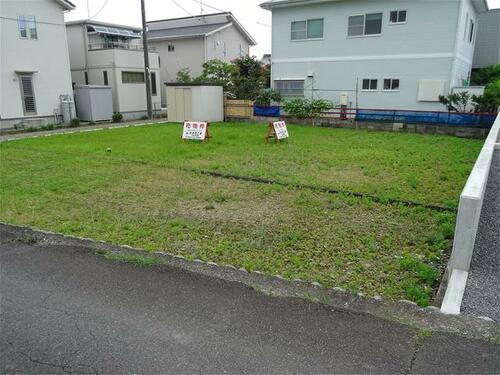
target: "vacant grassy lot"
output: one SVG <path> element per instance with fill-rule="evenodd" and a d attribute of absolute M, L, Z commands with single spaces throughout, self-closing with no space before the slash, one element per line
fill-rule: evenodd
<path fill-rule="evenodd" d="M 263 272 L 314 281 L 372 295 L 380 294 L 390 298 L 409 298 L 423 305 L 427 304 L 438 279 L 444 253 L 449 249 L 455 218 L 454 213 L 441 213 L 428 209 L 378 203 L 365 199 L 210 177 L 179 169 L 183 167 L 224 171 L 239 175 L 262 176 L 289 182 L 309 183 L 341 189 L 366 192 L 386 197 L 416 200 L 427 203 L 456 205 L 458 196 L 481 146 L 480 141 L 443 137 L 290 126 L 290 143 L 278 145 L 264 145 L 265 126 L 241 124 L 215 124 L 212 130 L 215 138 L 210 144 L 182 143 L 180 139 L 181 125 L 162 125 L 32 139 L 1 144 L 0 189 L 2 221 L 144 248 L 149 251 L 160 250 Z"/>

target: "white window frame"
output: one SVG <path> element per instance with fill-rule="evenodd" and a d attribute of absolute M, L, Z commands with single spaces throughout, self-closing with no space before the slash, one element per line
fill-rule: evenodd
<path fill-rule="evenodd" d="M 145 76 L 143 71 L 140 72 L 138 71 L 122 70 L 121 73 L 121 83 L 124 84 L 145 84 Z M 141 81 L 125 81 L 124 78 L 124 74 L 133 74 L 137 75 L 142 74 L 143 80 Z"/>
<path fill-rule="evenodd" d="M 172 53 L 170 52 L 175 52 L 175 44 L 171 43 L 169 43 L 167 47 L 167 52 Z"/>
<path fill-rule="evenodd" d="M 382 79 L 382 91 L 387 92 L 398 92 L 400 91 L 401 79 L 399 78 L 390 78 L 386 77 Z M 392 82 L 397 80 L 398 82 L 398 89 L 392 89 Z M 385 89 L 385 82 L 386 80 L 390 80 L 390 89 Z"/>
<path fill-rule="evenodd" d="M 407 9 L 394 9 L 389 11 L 389 25 L 402 25 L 407 23 L 407 19 L 408 13 Z M 392 22 L 391 19 L 391 13 L 393 12 L 397 12 L 397 20 L 396 22 Z M 399 16 L 400 12 L 406 12 L 405 21 L 399 21 Z"/>
<path fill-rule="evenodd" d="M 321 18 L 311 18 L 303 20 L 295 20 L 290 23 L 290 41 L 293 42 L 316 41 L 324 40 L 324 36 L 325 30 L 324 31 L 325 22 L 324 17 L 319 17 Z M 318 20 L 322 20 L 323 22 L 323 36 L 318 38 L 308 38 L 308 25 L 310 21 L 316 21 Z M 305 30 L 305 34 L 307 36 L 303 39 L 293 39 L 292 36 L 292 24 L 296 22 L 305 22 L 306 25 Z"/>
<path fill-rule="evenodd" d="M 20 91 L 23 109 L 23 112 L 25 116 L 32 115 L 36 115 L 37 113 L 37 108 L 35 92 L 33 78 L 33 74 L 19 74 L 18 76 Z M 31 94 L 33 95 L 25 95 L 24 92 L 23 84 L 22 80 L 25 76 L 26 77 L 30 79 L 31 83 Z M 26 96 L 31 96 L 33 99 L 33 103 L 34 111 L 27 111 L 26 107 L 26 103 L 25 100 Z"/>
<path fill-rule="evenodd" d="M 379 91 L 379 89 L 378 78 L 362 78 L 361 81 L 361 91 L 368 92 L 375 92 Z M 364 89 L 363 86 L 363 82 L 366 80 L 370 81 L 369 82 L 369 87 L 371 87 L 371 83 L 372 81 L 376 81 L 376 88 L 374 89 L 370 88 L 368 89 Z"/>
<path fill-rule="evenodd" d="M 374 37 L 378 37 L 382 36 L 383 32 L 383 24 L 384 14 L 381 10 L 380 12 L 374 12 L 370 13 L 360 14 L 349 15 L 347 18 L 347 38 L 361 38 Z M 367 15 L 371 15 L 374 14 L 382 14 L 381 30 L 380 33 L 376 34 L 367 34 L 365 33 L 366 29 L 366 17 Z M 361 17 L 359 16 L 363 16 L 363 34 L 361 35 L 354 35 L 350 36 L 349 33 L 349 18 L 354 17 Z"/>
<path fill-rule="evenodd" d="M 20 40 L 38 40 L 38 25 L 35 16 L 18 14 L 17 17 L 17 27 L 19 35 Z M 27 19 L 31 17 L 32 18 L 35 26 L 36 37 L 34 38 L 32 37 L 29 26 L 30 20 Z M 26 31 L 26 37 L 21 36 L 21 32 L 20 23 L 21 21 L 24 22 L 24 26 Z"/>
<path fill-rule="evenodd" d="M 288 82 L 292 81 L 293 82 L 302 82 L 303 86 L 302 90 L 302 94 L 295 94 L 291 95 L 281 94 L 283 97 L 288 98 L 301 98 L 305 97 L 305 79 L 299 78 L 286 78 L 282 79 L 274 79 L 273 82 L 273 88 L 277 91 L 281 91 L 276 86 L 276 82 L 284 82 L 282 81 Z M 290 90 L 294 90 L 294 89 L 288 89 Z M 296 89 L 295 90 L 299 90 L 300 89 Z"/>

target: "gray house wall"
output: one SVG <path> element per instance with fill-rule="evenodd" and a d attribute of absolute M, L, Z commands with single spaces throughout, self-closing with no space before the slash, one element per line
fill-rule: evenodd
<path fill-rule="evenodd" d="M 459 38 L 464 34 L 466 13 L 476 21 L 476 13 L 470 0 L 444 1 L 419 1 L 397 0 L 392 1 L 354 0 L 350 1 L 334 1 L 308 5 L 273 8 L 272 58 L 272 80 L 292 80 L 297 79 L 305 81 L 305 96 L 329 99 L 338 104 L 340 93 L 348 93 L 350 105 L 357 105 L 361 108 L 393 108 L 417 110 L 443 110 L 443 106 L 437 101 L 418 101 L 418 90 L 421 80 L 443 80 L 443 93 L 448 92 L 452 86 L 462 85 L 462 81 L 468 79 L 471 67 L 474 44 Z M 377 36 L 348 37 L 348 16 L 383 12 L 382 34 Z M 319 40 L 291 41 L 291 21 L 324 18 L 324 37 Z M 407 19 L 405 24 L 389 24 L 390 10 L 407 10 Z M 378 91 L 361 91 L 362 78 L 378 79 Z M 399 91 L 386 91 L 382 90 L 384 78 L 400 79 Z M 356 96 L 356 85 L 360 88 Z"/>
<path fill-rule="evenodd" d="M 479 15 L 479 24 L 474 57 L 473 68 L 481 68 L 490 65 L 500 63 L 500 10 L 495 10 Z"/>
<path fill-rule="evenodd" d="M 192 76 L 196 76 L 200 74 L 202 70 L 202 65 L 205 60 L 204 37 L 197 37 L 199 38 L 180 39 L 169 41 L 151 41 L 150 45 L 156 49 L 160 56 L 161 96 L 162 106 L 166 106 L 166 87 L 165 82 L 175 82 L 177 74 L 182 68 L 188 68 Z M 175 50 L 169 53 L 168 49 L 169 44 L 175 46 Z"/>
<path fill-rule="evenodd" d="M 198 76 L 202 71 L 202 66 L 206 61 L 217 59 L 228 62 L 245 55 L 249 55 L 250 46 L 253 41 L 251 37 L 230 13 L 221 13 L 174 19 L 160 20 L 148 22 L 148 30 L 150 34 L 150 45 L 156 48 L 160 56 L 162 85 L 162 106 L 166 105 L 167 100 L 165 83 L 176 81 L 177 73 L 184 68 L 188 68 L 192 77 Z M 172 46 L 170 52 L 168 46 Z"/>
<path fill-rule="evenodd" d="M 232 25 L 220 31 L 206 37 L 206 60 L 218 59 L 226 62 L 230 62 L 236 58 L 249 55 L 250 46 L 246 38 L 244 38 L 240 32 Z"/>

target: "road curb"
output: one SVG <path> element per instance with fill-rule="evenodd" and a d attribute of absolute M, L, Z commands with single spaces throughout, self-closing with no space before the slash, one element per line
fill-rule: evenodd
<path fill-rule="evenodd" d="M 438 308 L 433 306 L 422 308 L 409 301 L 392 301 L 384 299 L 380 296 L 368 297 L 361 294 L 352 294 L 339 287 L 328 288 L 317 282 L 311 282 L 299 280 L 288 280 L 279 275 L 266 275 L 259 272 L 249 272 L 243 268 L 238 269 L 231 265 L 220 265 L 214 262 L 206 262 L 202 260 L 190 261 L 181 256 L 159 251 L 154 253 L 124 245 L 114 245 L 92 239 L 61 234 L 0 222 L 0 233 L 9 233 L 15 235 L 18 241 L 30 243 L 36 243 L 40 246 L 46 245 L 57 246 L 74 246 L 95 254 L 100 252 L 157 257 L 161 262 L 160 267 L 168 266 L 220 279 L 227 282 L 236 282 L 271 296 L 287 298 L 299 298 L 329 306 L 334 309 L 357 314 L 367 314 L 387 320 L 394 321 L 420 329 L 458 334 L 471 338 L 496 341 L 500 338 L 500 324 L 484 317 L 478 317 L 467 315 L 447 315 L 440 312 Z"/>

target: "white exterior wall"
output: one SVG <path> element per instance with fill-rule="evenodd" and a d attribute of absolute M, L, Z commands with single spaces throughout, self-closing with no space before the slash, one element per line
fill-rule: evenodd
<path fill-rule="evenodd" d="M 469 83 L 471 71 L 478 26 L 478 19 L 477 14 L 470 0 L 464 0 L 460 2 L 460 13 L 457 20 L 455 46 L 454 64 L 452 70 L 451 87 L 458 87 Z M 474 31 L 472 41 L 470 41 L 470 24 L 471 20 L 474 24 Z"/>
<path fill-rule="evenodd" d="M 237 58 L 249 55 L 250 46 L 246 38 L 232 25 L 206 37 L 206 61 L 216 59 L 223 61 L 230 62 Z"/>
<path fill-rule="evenodd" d="M 60 95 L 72 95 L 72 90 L 67 38 L 64 23 L 63 8 L 52 0 L 42 0 L 38 1 L 2 1 L 0 5 L 0 37 L 1 41 L 0 54 L 0 127 L 9 128 L 20 122 L 30 119 L 40 119 L 40 124 L 47 123 L 54 123 L 54 110 L 60 111 Z M 33 71 L 33 85 L 37 114 L 24 116 L 20 85 L 16 71 Z M 36 16 L 38 40 L 25 40 L 20 38 L 17 20 L 18 15 Z"/>
<path fill-rule="evenodd" d="M 485 13 L 479 15 L 478 20 L 478 34 L 476 40 L 476 46 L 473 64 L 473 68 L 479 68 L 500 63 L 500 10 L 496 10 Z"/>
<path fill-rule="evenodd" d="M 167 94 L 170 105 L 168 113 L 168 121 L 172 122 L 195 121 L 220 122 L 224 120 L 223 98 L 223 88 L 220 86 L 167 86 Z"/>
<path fill-rule="evenodd" d="M 444 81 L 443 93 L 447 93 L 454 85 L 462 86 L 461 77 L 468 79 L 474 44 L 456 43 L 461 12 L 465 9 L 475 18 L 475 12 L 469 0 L 421 2 L 405 0 L 384 1 L 364 0 L 353 0 L 277 8 L 273 8 L 272 58 L 272 80 L 305 79 L 305 97 L 312 97 L 311 88 L 324 90 L 314 92 L 314 96 L 331 100 L 337 103 L 341 92 L 347 92 L 352 105 L 356 104 L 356 82 L 359 78 L 358 107 L 363 108 L 377 108 L 421 110 L 445 110 L 438 101 L 417 101 L 419 80 L 427 79 Z M 382 36 L 347 37 L 348 16 L 383 12 Z M 324 18 L 324 36 L 321 40 L 291 41 L 291 21 Z M 389 25 L 390 10 L 407 10 L 407 20 L 405 24 Z M 378 78 L 378 91 L 368 92 L 360 90 L 362 78 Z M 383 78 L 400 79 L 400 91 L 383 91 Z"/>
<path fill-rule="evenodd" d="M 147 107 L 146 98 L 146 88 L 145 83 L 122 83 L 122 71 L 139 72 L 144 72 L 144 56 L 143 51 L 114 48 L 115 49 L 104 49 L 88 50 L 88 44 L 100 43 L 100 38 L 95 35 L 88 35 L 83 24 L 67 25 L 70 46 L 71 68 L 72 82 L 78 84 L 85 84 L 85 71 L 88 76 L 88 84 L 93 85 L 104 85 L 104 71 L 108 71 L 108 83 L 113 89 L 113 111 L 122 113 L 125 118 L 135 118 L 146 114 Z M 157 95 L 152 96 L 153 109 L 161 110 L 161 84 L 159 60 L 159 54 L 152 51 L 149 55 L 151 72 L 156 74 Z M 131 41 L 132 45 L 140 46 L 142 42 L 138 39 Z"/>
<path fill-rule="evenodd" d="M 175 82 L 177 74 L 182 68 L 189 68 L 192 76 L 198 76 L 202 70 L 202 65 L 205 61 L 205 55 L 204 38 L 199 38 L 181 39 L 170 41 L 151 41 L 150 45 L 155 48 L 159 54 L 160 58 L 161 91 L 162 103 L 165 107 L 167 101 L 166 98 L 166 89 L 165 82 Z M 171 44 L 175 46 L 175 51 L 169 52 L 167 46 Z"/>

